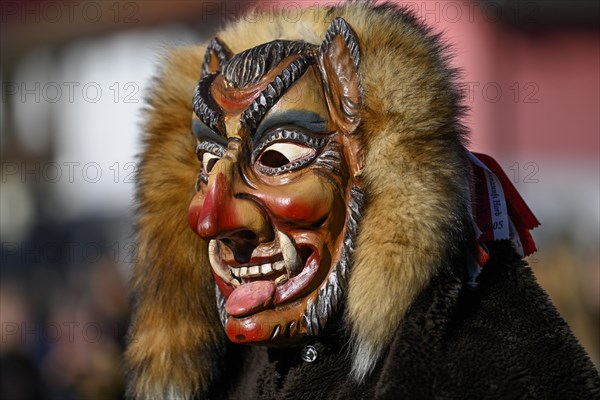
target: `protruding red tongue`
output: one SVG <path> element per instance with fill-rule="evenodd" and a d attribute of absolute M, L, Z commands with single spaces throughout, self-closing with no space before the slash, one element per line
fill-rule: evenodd
<path fill-rule="evenodd" d="M 275 285 L 273 281 L 256 281 L 244 284 L 235 289 L 230 295 L 226 303 L 226 311 L 230 316 L 237 317 L 243 317 L 257 312 L 270 306 L 274 297 Z"/>

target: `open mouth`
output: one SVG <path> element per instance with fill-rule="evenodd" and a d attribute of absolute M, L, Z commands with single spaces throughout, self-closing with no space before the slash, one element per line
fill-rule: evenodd
<path fill-rule="evenodd" d="M 216 281 L 219 288 L 227 300 L 226 305 L 226 312 L 233 317 L 241 318 L 258 312 L 293 300 L 299 297 L 310 284 L 317 272 L 320 259 L 317 249 L 310 245 L 301 245 L 297 247 L 286 234 L 279 232 L 279 251 L 267 258 L 251 259 L 248 263 L 240 265 L 230 265 L 221 258 L 221 249 L 222 243 L 213 239 L 209 244 L 209 258 Z"/>

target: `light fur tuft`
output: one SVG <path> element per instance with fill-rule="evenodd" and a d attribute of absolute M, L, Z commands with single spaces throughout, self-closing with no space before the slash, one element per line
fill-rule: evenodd
<path fill-rule="evenodd" d="M 148 100 L 149 106 L 146 112 L 146 132 L 139 173 L 137 239 L 137 258 L 131 284 L 134 297 L 134 313 L 129 332 L 129 342 L 125 357 L 128 380 L 128 396 L 141 399 L 189 398 L 207 388 L 217 373 L 224 344 L 224 335 L 220 326 L 214 299 L 214 290 L 207 258 L 206 242 L 199 241 L 187 224 L 187 209 L 194 192 L 194 185 L 199 167 L 194 151 L 194 143 L 190 131 L 192 110 L 191 105 L 192 92 L 199 78 L 201 61 L 204 53 L 203 48 L 174 49 L 166 56 L 164 68 Z"/>

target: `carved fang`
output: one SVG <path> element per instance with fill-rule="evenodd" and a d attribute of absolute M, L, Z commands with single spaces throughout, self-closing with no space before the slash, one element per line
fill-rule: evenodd
<path fill-rule="evenodd" d="M 237 287 L 240 285 L 240 282 L 232 276 L 228 269 L 223 268 L 220 261 L 220 257 L 217 255 L 218 245 L 216 240 L 210 240 L 208 247 L 208 251 L 209 261 L 211 265 L 214 272 L 227 284 Z"/>
<path fill-rule="evenodd" d="M 282 275 L 275 279 L 275 285 L 278 286 L 282 285 L 283 284 L 289 280 L 288 275 Z"/>
<path fill-rule="evenodd" d="M 300 270 L 302 266 L 302 262 L 300 257 L 295 246 L 291 240 L 287 235 L 282 232 L 278 231 L 278 235 L 280 248 L 283 256 L 287 273 L 290 277 L 296 274 Z"/>

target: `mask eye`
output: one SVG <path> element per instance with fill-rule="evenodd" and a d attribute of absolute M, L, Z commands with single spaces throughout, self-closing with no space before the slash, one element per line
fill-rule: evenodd
<path fill-rule="evenodd" d="M 205 175 L 208 175 L 211 171 L 216 163 L 220 158 L 217 156 L 213 154 L 208 152 L 204 152 L 202 156 L 202 170 Z"/>
<path fill-rule="evenodd" d="M 309 163 L 313 159 L 316 154 L 316 150 L 306 146 L 298 144 L 286 142 L 283 143 L 279 142 L 271 145 L 265 148 L 257 160 L 259 169 L 266 174 L 271 175 L 286 171 L 291 171 Z"/>

